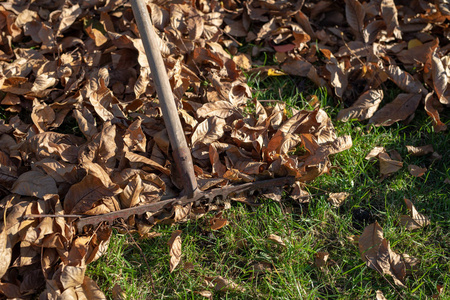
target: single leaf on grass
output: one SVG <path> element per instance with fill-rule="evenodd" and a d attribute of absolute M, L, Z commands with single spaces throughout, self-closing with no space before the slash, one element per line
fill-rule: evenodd
<path fill-rule="evenodd" d="M 246 289 L 242 287 L 230 280 L 222 277 L 223 276 L 219 276 L 217 277 L 206 277 L 205 280 L 210 284 L 214 285 L 214 292 L 218 292 L 239 291 L 242 292 Z"/>
<path fill-rule="evenodd" d="M 380 173 L 383 175 L 388 175 L 396 172 L 402 168 L 403 167 L 403 163 L 399 161 L 393 160 L 391 159 L 387 153 L 381 153 L 378 155 L 380 167 Z"/>
<path fill-rule="evenodd" d="M 181 259 L 182 250 L 181 249 L 181 244 L 182 246 L 181 239 L 181 235 L 182 231 L 180 230 L 175 230 L 172 234 L 170 239 L 168 242 L 169 247 L 170 263 L 170 272 L 173 272 L 176 267 L 179 263 Z"/>
<path fill-rule="evenodd" d="M 405 198 L 404 200 L 407 207 L 410 213 L 410 216 L 402 215 L 400 221 L 401 225 L 406 227 L 409 230 L 414 230 L 425 226 L 429 224 L 430 224 L 430 220 L 424 215 L 419 213 L 411 201 Z"/>
<path fill-rule="evenodd" d="M 376 270 L 376 263 L 378 250 L 383 240 L 383 231 L 380 225 L 376 222 L 367 226 L 362 233 L 359 238 L 359 249 L 362 259 L 367 262 L 367 266 L 371 268 Z"/>
<path fill-rule="evenodd" d="M 207 290 L 202 290 L 204 291 L 195 291 L 194 293 L 198 294 L 203 297 L 210 299 L 212 299 L 213 295 L 213 293 L 212 292 Z"/>
<path fill-rule="evenodd" d="M 228 223 L 227 219 L 223 218 L 222 217 L 222 212 L 220 212 L 214 216 L 209 222 L 210 222 L 210 227 L 212 230 L 216 230 L 220 229 L 228 224 Z"/>
<path fill-rule="evenodd" d="M 286 245 L 283 240 L 282 240 L 280 236 L 274 234 L 270 234 L 268 238 L 268 240 L 284 247 L 286 247 Z"/>
<path fill-rule="evenodd" d="M 377 290 L 376 293 L 376 300 L 386 300 L 386 299 L 382 291 L 381 290 Z"/>
<path fill-rule="evenodd" d="M 383 98 L 383 92 L 380 88 L 375 90 L 369 90 L 362 94 L 354 104 L 350 107 L 339 111 L 337 118 L 339 120 L 345 122 L 352 119 L 356 119 L 360 121 L 365 120 L 371 118 L 376 111 Z"/>
<path fill-rule="evenodd" d="M 327 199 L 329 203 L 333 205 L 334 207 L 338 207 L 342 205 L 343 204 L 345 200 L 350 194 L 346 192 L 340 192 L 338 193 L 330 193 L 328 199 Z"/>
<path fill-rule="evenodd" d="M 369 123 L 378 126 L 389 126 L 399 121 L 405 120 L 409 116 L 415 112 L 422 98 L 422 94 L 399 94 L 393 101 L 387 104 L 375 113 L 373 117 L 369 119 Z"/>
<path fill-rule="evenodd" d="M 418 166 L 414 165 L 408 165 L 408 169 L 411 175 L 415 177 L 420 177 L 424 175 L 427 170 L 427 168 L 422 168 Z"/>
<path fill-rule="evenodd" d="M 329 253 L 327 252 L 318 252 L 314 254 L 314 263 L 317 268 L 322 269 L 327 265 L 327 261 L 329 257 Z"/>
<path fill-rule="evenodd" d="M 431 73 L 433 82 L 433 86 L 437 96 L 439 100 L 442 104 L 450 104 L 449 100 L 444 94 L 447 89 L 449 81 L 447 74 L 441 59 L 437 55 L 436 49 L 431 56 L 431 64 L 432 68 Z"/>
<path fill-rule="evenodd" d="M 434 152 L 433 146 L 430 143 L 429 145 L 421 146 L 418 147 L 414 146 L 407 145 L 406 147 L 408 152 L 411 156 L 422 156 Z"/>
<path fill-rule="evenodd" d="M 404 281 L 406 274 L 406 268 L 405 264 L 402 259 L 401 255 L 398 254 L 391 250 L 389 243 L 386 239 L 383 239 L 381 244 L 378 250 L 377 257 L 377 263 L 383 274 L 388 274 L 392 276 L 396 285 L 404 287 Z"/>

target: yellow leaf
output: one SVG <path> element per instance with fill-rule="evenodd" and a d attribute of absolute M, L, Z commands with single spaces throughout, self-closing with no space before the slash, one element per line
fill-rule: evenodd
<path fill-rule="evenodd" d="M 268 76 L 279 76 L 288 75 L 288 74 L 282 71 L 274 69 L 268 69 Z"/>
<path fill-rule="evenodd" d="M 408 49 L 411 49 L 416 47 L 422 45 L 422 42 L 420 40 L 416 39 L 413 39 L 409 41 L 408 44 Z"/>

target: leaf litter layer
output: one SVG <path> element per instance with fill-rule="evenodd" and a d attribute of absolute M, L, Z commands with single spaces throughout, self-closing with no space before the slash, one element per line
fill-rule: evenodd
<path fill-rule="evenodd" d="M 7 257 L 0 270 L 2 275 L 0 292 L 7 297 L 25 297 L 39 292 L 43 298 L 104 296 L 95 283 L 85 275 L 86 265 L 98 259 L 108 248 L 111 232 L 107 225 L 77 233 L 73 219 L 59 217 L 23 218 L 27 214 L 56 215 L 96 215 L 158 201 L 162 195 L 177 196 L 181 186 L 174 167 L 169 143 L 148 65 L 130 5 L 126 2 L 74 1 L 59 2 L 41 1 L 32 3 L 9 1 L 0 4 L 0 26 L 3 32 L 0 50 L 0 78 L 1 104 L 7 116 L 0 124 L 0 190 L 4 212 L 0 251 Z M 188 143 L 192 151 L 197 179 L 202 190 L 275 177 L 295 176 L 298 181 L 292 189 L 292 196 L 304 200 L 303 182 L 308 182 L 331 169 L 328 156 L 350 148 L 352 144 L 350 136 L 337 137 L 330 119 L 322 109 L 288 111 L 282 102 L 269 107 L 254 99 L 243 72 L 256 72 L 263 76 L 288 75 L 306 77 L 342 100 L 346 107 L 337 117 L 341 120 L 365 120 L 378 126 L 410 119 L 417 107 L 424 105 L 437 131 L 446 130 L 446 125 L 440 120 L 439 111 L 447 105 L 447 45 L 435 36 L 446 36 L 447 3 L 426 2 L 416 6 L 386 1 L 359 2 L 350 0 L 330 2 L 249 1 L 242 3 L 231 1 L 155 2 L 148 3 Z M 220 210 L 229 206 L 228 202 L 173 207 L 125 220 L 145 236 L 156 223 L 174 223 L 200 217 L 209 211 Z M 386 81 L 391 81 L 405 92 L 381 108 Z M 171 269 L 176 267 L 181 245 L 178 238 L 171 243 Z M 278 66 L 258 67 L 261 54 L 276 57 Z M 385 261 L 390 262 L 395 256 L 386 240 L 382 246 Z M 280 199 L 281 189 L 272 189 L 265 192 L 275 199 Z M 246 53 L 239 53 L 241 42 L 255 45 Z M 237 195 L 234 200 L 249 201 Z"/>

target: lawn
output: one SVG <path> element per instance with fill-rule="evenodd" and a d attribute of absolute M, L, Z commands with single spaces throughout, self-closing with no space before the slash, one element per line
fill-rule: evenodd
<path fill-rule="evenodd" d="M 88 273 L 111 298 L 120 287 L 129 299 L 235 299 L 376 299 L 376 291 L 381 291 L 387 299 L 431 299 L 442 285 L 441 299 L 449 299 L 450 211 L 450 138 L 447 132 L 435 133 L 430 120 L 421 106 L 410 124 L 397 123 L 389 127 L 377 127 L 356 121 L 342 123 L 334 120 L 341 106 L 322 89 L 313 88 L 310 82 L 294 77 L 285 76 L 261 78 L 251 75 L 249 82 L 255 97 L 270 106 L 273 100 L 285 101 L 288 107 L 312 109 L 307 101 L 315 94 L 322 108 L 331 116 L 338 135 L 350 134 L 353 140 L 353 147 L 332 157 L 333 170 L 305 186 L 312 196 L 309 203 L 299 203 L 286 194 L 281 202 L 260 198 L 256 207 L 233 201 L 230 209 L 223 211 L 223 217 L 229 221 L 225 227 L 214 231 L 210 229 L 209 221 L 215 214 L 181 224 L 158 225 L 153 228 L 156 237 L 143 239 L 118 227 L 113 234 L 107 254 L 88 267 Z M 407 254 L 419 260 L 417 266 L 406 276 L 406 288 L 396 286 L 392 278 L 367 267 L 359 252 L 357 239 L 367 225 L 377 220 L 393 251 L 400 254 Z M 364 159 L 370 150 L 377 146 L 384 146 L 388 152 L 396 149 L 403 159 L 403 168 L 386 178 L 381 178 L 378 162 Z M 399 224 L 400 216 L 409 214 L 403 198 L 411 199 L 419 212 L 429 217 L 431 224 L 411 232 Z M 174 230 L 182 230 L 182 258 L 178 267 L 170 274 L 168 241 Z M 434 161 L 431 155 L 416 157 L 408 154 L 406 145 L 421 146 L 429 144 L 443 157 Z M 340 208 L 333 207 L 328 201 L 328 193 L 347 192 L 349 196 Z M 209 282 L 218 276 L 234 282 L 218 292 Z M 422 177 L 411 176 L 407 167 L 410 163 L 428 169 Z M 319 267 L 314 263 L 317 252 L 326 252 L 330 254 L 325 266 Z M 392 100 L 399 92 L 392 88 L 385 97 L 385 102 Z M 267 238 L 272 234 L 279 236 L 284 245 L 272 242 Z M 443 120 L 450 120 L 448 110 L 440 115 Z"/>

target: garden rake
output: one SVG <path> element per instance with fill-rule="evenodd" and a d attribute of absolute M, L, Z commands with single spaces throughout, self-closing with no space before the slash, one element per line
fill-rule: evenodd
<path fill-rule="evenodd" d="M 139 215 L 148 212 L 156 212 L 164 208 L 174 205 L 183 205 L 199 201 L 212 201 L 218 197 L 224 199 L 231 194 L 240 193 L 245 191 L 277 186 L 282 186 L 294 183 L 295 177 L 285 177 L 253 182 L 237 185 L 231 185 L 220 188 L 216 188 L 202 192 L 198 187 L 196 178 L 194 172 L 194 166 L 190 150 L 187 144 L 183 128 L 180 120 L 167 73 L 159 47 L 158 38 L 154 29 L 144 0 L 131 0 L 132 7 L 137 24 L 148 60 L 152 76 L 154 82 L 172 150 L 172 155 L 183 186 L 183 191 L 177 198 L 165 199 L 163 196 L 159 202 L 123 209 L 101 215 L 80 217 L 77 222 L 77 227 L 80 232 L 85 225 L 97 225 L 102 222 L 107 222 L 111 224 L 115 219 L 121 218 L 126 219 L 133 215 Z"/>

